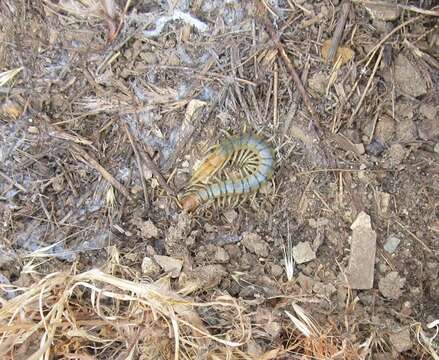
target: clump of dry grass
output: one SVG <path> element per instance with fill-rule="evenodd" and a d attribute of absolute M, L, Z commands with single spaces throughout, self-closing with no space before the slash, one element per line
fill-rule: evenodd
<path fill-rule="evenodd" d="M 287 311 L 284 312 L 292 322 L 297 330 L 290 333 L 295 334 L 294 340 L 288 347 L 288 351 L 300 354 L 304 354 L 306 358 L 319 359 L 331 359 L 335 358 L 346 359 L 357 359 L 362 358 L 359 346 L 350 342 L 341 336 L 337 336 L 337 330 L 330 328 L 325 330 L 321 329 L 313 319 L 297 304 L 292 304 L 295 315 Z"/>
<path fill-rule="evenodd" d="M 146 359 L 161 357 L 190 359 L 203 352 L 227 352 L 243 344 L 247 332 L 240 306 L 228 296 L 218 297 L 214 302 L 198 303 L 190 299 L 181 297 L 171 290 L 168 278 L 163 278 L 156 282 L 144 282 L 126 279 L 95 269 L 83 273 L 59 272 L 48 275 L 15 298 L 3 303 L 0 313 L 0 354 L 2 358 L 18 358 L 34 359 L 58 357 L 87 359 L 92 358 L 101 358 L 126 359 L 135 357 Z M 216 312 L 230 318 L 231 325 L 225 333 L 215 335 L 207 328 L 196 310 L 200 307 L 215 308 Z"/>

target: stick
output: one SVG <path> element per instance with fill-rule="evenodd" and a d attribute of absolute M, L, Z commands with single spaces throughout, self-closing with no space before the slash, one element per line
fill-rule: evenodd
<path fill-rule="evenodd" d="M 146 151 L 139 151 L 139 153 L 140 157 L 147 167 L 152 173 L 156 178 L 159 183 L 162 187 L 168 194 L 169 195 L 176 196 L 176 193 L 174 189 L 172 189 L 160 172 L 157 166 L 149 155 Z"/>
<path fill-rule="evenodd" d="M 294 81 L 297 87 L 308 110 L 314 119 L 316 124 L 319 129 L 321 128 L 319 119 L 317 114 L 314 109 L 310 99 L 300 79 L 300 78 L 286 52 L 284 47 L 271 23 L 268 18 L 266 13 L 266 9 L 263 4 L 261 0 L 257 0 L 256 4 L 257 8 L 260 13 L 260 18 L 264 26 L 269 34 L 277 49 L 282 59 L 286 66 L 290 76 Z"/>
<path fill-rule="evenodd" d="M 141 179 L 144 196 L 145 207 L 149 209 L 149 200 L 147 192 L 145 179 L 144 177 L 143 168 L 139 152 L 130 132 L 128 128 L 125 123 L 123 123 L 124 129 L 126 133 L 131 145 L 135 155 L 136 161 L 137 166 L 140 173 L 140 179 Z"/>
<path fill-rule="evenodd" d="M 368 60 L 371 55 L 372 54 L 377 51 L 377 49 L 381 47 L 381 45 L 385 42 L 395 33 L 405 26 L 422 18 L 422 15 L 415 17 L 408 20 L 395 27 L 395 28 L 383 37 L 367 54 L 359 63 L 363 63 L 363 62 Z"/>
<path fill-rule="evenodd" d="M 100 165 L 98 161 L 96 160 L 83 149 L 78 145 L 72 142 L 71 141 L 70 145 L 88 164 L 94 168 L 112 185 L 124 196 L 130 201 L 134 201 L 133 200 L 129 193 L 127 189 L 110 174 L 104 167 Z"/>
<path fill-rule="evenodd" d="M 366 85 L 366 87 L 362 95 L 361 96 L 360 100 L 357 105 L 348 122 L 348 126 L 351 127 L 353 123 L 355 117 L 361 107 L 362 104 L 371 84 L 379 65 L 383 54 L 384 47 L 382 47 L 378 56 L 377 60 L 375 64 L 372 72 L 370 76 Z"/>
<path fill-rule="evenodd" d="M 328 63 L 332 64 L 334 60 L 340 41 L 341 41 L 345 26 L 350 9 L 350 1 L 344 0 L 341 5 L 341 9 L 340 16 L 337 23 L 333 36 L 328 54 Z"/>

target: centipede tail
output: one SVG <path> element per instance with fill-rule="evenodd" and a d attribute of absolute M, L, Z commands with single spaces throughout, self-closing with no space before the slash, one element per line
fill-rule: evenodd
<path fill-rule="evenodd" d="M 181 205 L 184 210 L 189 211 L 193 211 L 201 204 L 211 200 L 215 200 L 221 205 L 227 204 L 235 206 L 243 201 L 247 195 L 255 192 L 272 177 L 273 173 L 274 157 L 274 153 L 271 147 L 263 140 L 255 135 L 242 135 L 230 138 L 221 144 L 214 147 L 210 154 L 206 157 L 199 167 L 194 173 L 187 189 L 181 200 Z M 230 177 L 225 174 L 226 180 L 220 180 L 216 175 L 225 173 L 225 168 L 230 166 L 238 168 L 240 176 Z"/>

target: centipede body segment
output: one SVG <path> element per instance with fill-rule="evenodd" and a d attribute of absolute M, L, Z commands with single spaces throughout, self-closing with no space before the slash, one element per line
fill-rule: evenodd
<path fill-rule="evenodd" d="M 198 168 L 193 174 L 186 191 L 183 195 L 180 202 L 183 209 L 187 211 L 192 211 L 202 204 L 210 200 L 226 200 L 230 202 L 238 203 L 240 198 L 257 191 L 263 184 L 270 180 L 273 174 L 274 158 L 274 151 L 263 139 L 256 135 L 247 134 L 229 138 L 221 144 L 214 147 Z M 234 167 L 238 169 L 239 175 L 221 181 L 217 176 L 222 174 L 224 169 L 230 167 Z"/>

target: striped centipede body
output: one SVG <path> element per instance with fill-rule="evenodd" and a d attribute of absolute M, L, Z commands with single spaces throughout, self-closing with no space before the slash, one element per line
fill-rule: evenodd
<path fill-rule="evenodd" d="M 190 212 L 193 211 L 202 204 L 212 200 L 216 200 L 223 203 L 227 201 L 235 205 L 239 204 L 239 200 L 250 194 L 255 192 L 265 183 L 270 180 L 273 174 L 274 158 L 274 151 L 263 139 L 256 135 L 249 134 L 231 137 L 219 145 L 214 146 L 199 167 L 193 174 L 186 191 L 180 199 L 180 203 L 183 209 Z M 224 180 L 217 177 L 223 173 L 226 167 L 234 167 L 239 169 L 239 176 L 230 177 Z"/>

